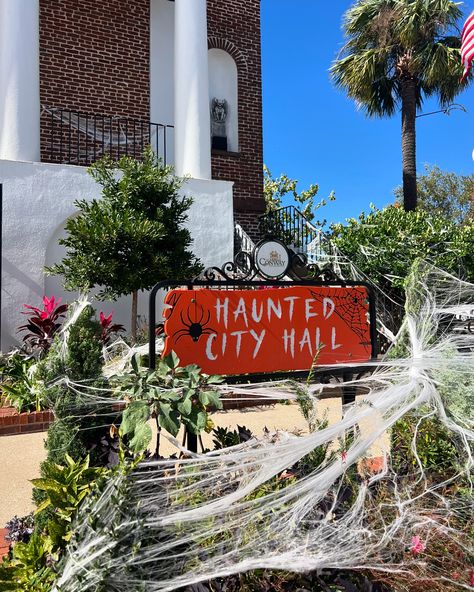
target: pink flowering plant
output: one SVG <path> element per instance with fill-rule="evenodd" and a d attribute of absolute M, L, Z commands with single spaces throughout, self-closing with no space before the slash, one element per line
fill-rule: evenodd
<path fill-rule="evenodd" d="M 101 328 L 101 339 L 104 345 L 108 345 L 110 342 L 113 335 L 124 331 L 125 329 L 123 325 L 112 322 L 113 316 L 113 312 L 106 316 L 101 310 L 99 317 L 99 320 Z"/>
<path fill-rule="evenodd" d="M 413 555 L 417 555 L 423 553 L 425 550 L 425 546 L 419 536 L 413 536 L 412 539 L 411 547 L 411 551 Z"/>
<path fill-rule="evenodd" d="M 28 316 L 27 322 L 18 329 L 19 332 L 26 332 L 23 338 L 23 342 L 34 352 L 42 356 L 46 354 L 50 347 L 53 339 L 56 334 L 60 329 L 68 308 L 68 304 L 61 304 L 61 299 L 54 296 L 43 296 L 43 307 L 39 308 L 26 304 L 23 305 L 26 310 L 21 313 Z"/>

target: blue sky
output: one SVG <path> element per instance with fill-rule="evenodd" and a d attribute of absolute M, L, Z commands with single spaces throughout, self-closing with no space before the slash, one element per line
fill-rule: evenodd
<path fill-rule="evenodd" d="M 274 177 L 283 172 L 299 180 L 302 189 L 315 182 L 320 185 L 320 197 L 327 196 L 333 189 L 338 199 L 322 211 L 329 221 L 341 221 L 368 209 L 371 202 L 380 207 L 393 201 L 393 189 L 401 183 L 401 160 L 400 115 L 390 119 L 369 119 L 355 108 L 355 104 L 331 84 L 327 70 L 343 43 L 341 25 L 344 12 L 352 4 L 352 0 L 291 0 L 262 0 L 262 37 L 264 132 L 264 158 Z M 454 111 L 449 117 L 442 114 L 418 119 L 418 165 L 420 170 L 424 163 L 436 164 L 442 168 L 462 174 L 471 174 L 474 170 L 471 154 L 474 147 L 474 85 L 457 98 L 469 112 Z M 463 5 L 466 13 L 474 8 L 474 0 L 470 0 Z M 425 107 L 426 112 L 437 109 L 437 104 L 429 102 Z"/>

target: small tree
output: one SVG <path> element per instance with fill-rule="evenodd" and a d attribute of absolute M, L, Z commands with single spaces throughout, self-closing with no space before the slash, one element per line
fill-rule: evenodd
<path fill-rule="evenodd" d="M 294 207 L 301 208 L 301 213 L 305 216 L 308 221 L 313 221 L 317 210 L 327 204 L 326 200 L 322 199 L 317 203 L 315 199 L 319 191 L 319 185 L 313 184 L 306 190 L 298 192 L 298 181 L 294 179 L 290 179 L 287 175 L 283 174 L 278 178 L 274 178 L 266 165 L 264 165 L 264 195 L 267 212 L 275 211 L 283 206 L 283 198 L 288 195 L 292 197 Z M 334 202 L 336 196 L 332 192 L 327 199 Z M 318 225 L 324 226 L 325 222 L 318 222 Z"/>
<path fill-rule="evenodd" d="M 183 227 L 192 199 L 179 196 L 181 180 L 174 176 L 171 167 L 162 165 L 151 149 L 146 149 L 141 162 L 129 157 L 122 157 L 117 163 L 106 157 L 90 167 L 89 173 L 102 188 L 102 199 L 89 202 L 82 200 L 75 202 L 80 214 L 69 219 L 66 225 L 67 237 L 58 242 L 67 248 L 67 253 L 61 263 L 48 269 L 47 273 L 64 275 L 66 290 L 101 288 L 97 296 L 102 299 L 115 299 L 123 295 L 132 294 L 131 334 L 132 340 L 136 341 L 138 296 L 138 291 L 150 289 L 158 282 L 167 278 L 183 279 L 199 272 L 202 266 L 189 249 L 192 241 L 189 231 Z"/>
<path fill-rule="evenodd" d="M 437 166 L 425 165 L 425 174 L 418 176 L 417 180 L 418 196 L 418 207 L 432 214 L 440 214 L 450 220 L 460 224 L 466 222 L 471 214 L 474 213 L 474 175 L 464 176 L 442 170 Z M 403 187 L 397 187 L 394 192 L 398 202 L 403 202 Z"/>

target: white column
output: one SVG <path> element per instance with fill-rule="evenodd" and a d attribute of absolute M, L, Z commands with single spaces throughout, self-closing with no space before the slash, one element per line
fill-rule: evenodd
<path fill-rule="evenodd" d="M 206 0 L 175 0 L 175 167 L 178 175 L 189 175 L 194 178 L 203 179 L 211 179 L 210 109 L 209 104 L 209 87 Z"/>
<path fill-rule="evenodd" d="M 39 81 L 39 0 L 0 0 L 0 159 L 20 161 L 40 161 L 40 104 Z"/>

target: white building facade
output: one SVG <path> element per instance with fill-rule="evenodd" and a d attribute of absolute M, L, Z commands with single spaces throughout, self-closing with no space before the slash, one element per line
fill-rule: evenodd
<path fill-rule="evenodd" d="M 232 44 L 234 56 L 220 47 L 230 42 L 222 38 L 214 48 L 209 40 L 209 1 L 212 14 L 219 15 L 219 4 L 226 5 L 223 0 L 112 0 L 105 9 L 88 0 L 0 0 L 0 183 L 2 187 L 2 350 L 20 343 L 16 329 L 22 322 L 21 311 L 23 303 L 38 305 L 43 295 L 61 295 L 65 301 L 75 297 L 62 291 L 61 278 L 45 278 L 43 267 L 59 262 L 63 253 L 57 243 L 67 219 L 75 213 L 74 200 L 99 198 L 99 188 L 88 175 L 86 166 L 106 152 L 115 157 L 125 153 L 136 156 L 149 141 L 160 154 L 165 147 L 167 163 L 174 164 L 177 175 L 188 177 L 181 191 L 193 198 L 188 223 L 194 241 L 193 250 L 205 265 L 220 265 L 233 257 L 234 220 L 239 210 L 233 186 L 246 174 L 244 164 L 241 176 L 235 163 L 242 155 L 239 138 L 239 97 L 245 103 L 242 63 Z M 226 104 L 224 125 L 227 150 L 212 150 L 211 103 L 216 98 Z M 104 310 L 116 310 L 116 321 L 127 324 L 129 303 L 124 299 L 117 303 L 104 303 Z M 67 29 L 78 24 L 91 23 L 91 31 L 84 30 L 84 44 Z M 72 44 L 62 62 L 57 38 L 62 35 Z M 104 55 L 123 32 L 123 45 L 114 47 L 115 53 L 103 67 Z M 261 212 L 261 197 L 259 193 L 249 209 L 250 215 Z M 133 60 L 150 66 L 135 79 Z M 237 196 L 241 211 L 246 215 L 245 198 Z M 146 316 L 146 297 L 141 296 L 141 313 Z M 110 15 L 115 4 L 115 19 L 105 28 Z M 90 88 L 82 88 L 87 77 L 92 77 Z M 215 33 L 219 18 L 214 15 L 212 27 Z M 90 109 L 88 97 L 97 101 Z M 127 105 L 120 103 L 124 97 L 129 99 Z M 130 22 L 123 24 L 129 12 Z M 56 105 L 49 105 L 52 96 Z M 96 47 L 90 48 L 92 38 Z"/>

